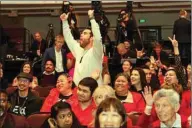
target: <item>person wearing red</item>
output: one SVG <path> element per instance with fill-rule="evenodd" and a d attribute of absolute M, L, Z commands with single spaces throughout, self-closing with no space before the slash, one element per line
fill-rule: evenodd
<path fill-rule="evenodd" d="M 51 111 L 51 107 L 56 103 L 59 101 L 65 101 L 70 99 L 71 100 L 76 97 L 75 92 L 75 88 L 73 91 L 72 86 L 72 78 L 70 77 L 66 74 L 61 74 L 58 78 L 56 86 L 56 88 L 53 88 L 50 92 L 48 96 L 46 98 L 40 111 L 41 112 L 49 112 Z"/>
<path fill-rule="evenodd" d="M 78 86 L 77 89 L 77 99 L 67 101 L 69 102 L 71 106 L 73 111 L 77 117 L 81 124 L 82 125 L 86 127 L 90 125 L 92 122 L 94 118 L 94 111 L 96 110 L 96 106 L 94 101 L 92 97 L 92 95 L 94 91 L 98 86 L 98 84 L 96 80 L 90 77 L 85 77 L 80 81 Z"/>
<path fill-rule="evenodd" d="M 189 124 L 187 119 L 188 118 L 184 116 L 177 113 L 180 107 L 180 97 L 178 93 L 172 89 L 161 89 L 156 92 L 152 98 L 151 89 L 145 88 L 145 92 L 144 95 L 146 102 L 147 105 L 146 105 L 144 113 L 141 115 L 137 123 L 138 126 L 143 127 L 158 128 L 178 127 L 181 128 L 189 128 Z M 153 103 L 154 103 L 155 110 L 157 114 L 158 119 L 151 122 L 150 121 L 151 112 Z"/>
<path fill-rule="evenodd" d="M 114 87 L 116 95 L 116 96 L 123 104 L 125 108 L 126 112 L 126 113 L 131 114 L 136 112 L 137 113 L 142 113 L 144 110 L 145 106 L 145 102 L 141 95 L 142 94 L 140 94 L 136 92 L 132 92 L 128 89 L 130 88 L 128 81 L 128 77 L 126 73 L 121 73 L 117 75 L 115 80 Z"/>

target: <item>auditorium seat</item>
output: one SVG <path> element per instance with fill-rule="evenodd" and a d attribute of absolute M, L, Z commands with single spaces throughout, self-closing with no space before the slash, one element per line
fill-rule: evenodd
<path fill-rule="evenodd" d="M 26 120 L 27 120 L 27 122 L 31 128 L 40 128 L 41 126 L 44 122 L 50 115 L 50 113 L 35 113 L 37 114 L 33 114 L 29 116 L 28 116 Z"/>
<path fill-rule="evenodd" d="M 35 88 L 33 89 L 36 90 L 39 94 L 40 97 L 47 97 L 51 89 L 55 87 L 51 86 L 43 87 L 38 86 Z"/>

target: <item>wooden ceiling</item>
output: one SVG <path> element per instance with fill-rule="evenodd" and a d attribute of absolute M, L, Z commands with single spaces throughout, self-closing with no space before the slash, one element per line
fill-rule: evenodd
<path fill-rule="evenodd" d="M 27 16 L 34 15 L 44 15 L 59 16 L 62 5 L 62 1 L 12 1 L 1 1 L 0 10 L 0 15 L 16 16 L 21 15 L 29 15 Z M 177 12 L 181 9 L 185 9 L 190 12 L 191 12 L 191 1 L 157 1 L 139 2 L 139 0 L 135 0 L 133 4 L 133 10 L 135 13 L 139 13 L 162 12 L 169 13 L 173 12 Z M 118 13 L 121 9 L 126 7 L 126 1 L 117 2 L 113 1 L 109 2 L 107 1 L 103 1 L 102 3 L 102 7 L 106 14 L 114 14 Z M 91 2 L 89 1 L 74 1 L 70 2 L 73 3 L 73 7 L 75 8 L 75 12 L 80 15 L 84 15 L 87 14 L 87 9 L 88 11 L 91 7 Z"/>

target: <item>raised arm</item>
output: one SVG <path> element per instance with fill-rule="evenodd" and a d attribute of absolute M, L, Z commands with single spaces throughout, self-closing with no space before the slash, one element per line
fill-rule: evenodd
<path fill-rule="evenodd" d="M 103 53 L 102 39 L 99 26 L 97 22 L 95 21 L 94 16 L 94 12 L 93 10 L 89 10 L 88 13 L 88 15 L 90 20 L 93 36 L 94 37 L 93 44 L 93 50 L 96 54 L 96 56 L 97 54 L 99 58 L 102 57 Z"/>
<path fill-rule="evenodd" d="M 79 53 L 77 53 L 79 46 L 78 42 L 76 41 L 72 35 L 71 31 L 69 27 L 68 21 L 67 21 L 69 13 L 67 14 L 63 13 L 60 17 L 60 18 L 62 21 L 63 29 L 63 33 L 65 41 L 67 44 L 71 52 L 73 53 L 74 57 L 77 57 L 75 56 Z"/>
<path fill-rule="evenodd" d="M 175 38 L 175 34 L 173 37 L 173 39 L 169 37 L 168 36 L 169 39 L 172 43 L 174 51 L 175 59 L 175 64 L 177 67 L 178 74 L 180 78 L 179 77 L 180 81 L 180 85 L 181 83 L 184 89 L 187 88 L 187 79 L 185 74 L 185 70 L 182 65 L 181 60 L 181 58 L 179 54 L 178 42 Z"/>

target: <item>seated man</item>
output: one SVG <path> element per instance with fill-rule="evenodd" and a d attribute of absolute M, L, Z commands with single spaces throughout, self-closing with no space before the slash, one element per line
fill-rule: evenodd
<path fill-rule="evenodd" d="M 31 115 L 32 113 L 39 112 L 42 105 L 42 101 L 37 97 L 33 94 L 29 88 L 29 86 L 32 80 L 32 76 L 30 74 L 26 73 L 21 73 L 17 76 L 18 82 L 18 89 L 11 94 L 10 95 L 10 102 L 12 105 L 10 111 L 18 115 L 27 116 Z"/>
<path fill-rule="evenodd" d="M 47 86 L 55 86 L 56 84 L 57 78 L 57 74 L 55 70 L 55 65 L 56 65 L 55 61 L 51 59 L 47 59 L 45 63 L 45 68 L 43 74 L 41 76 L 39 82 L 40 80 L 40 85 L 44 87 Z"/>
<path fill-rule="evenodd" d="M 92 121 L 93 121 L 94 118 L 93 115 L 94 110 L 95 112 L 96 106 L 92 98 L 93 93 L 94 91 L 98 86 L 98 84 L 96 80 L 90 77 L 87 77 L 83 79 L 79 82 L 79 84 L 77 88 L 77 99 L 70 99 L 66 102 L 69 102 L 71 106 L 73 111 L 77 117 L 81 124 L 81 125 L 86 126 L 90 126 Z"/>
<path fill-rule="evenodd" d="M 125 47 L 127 46 L 123 43 L 120 43 L 119 45 L 118 43 L 117 50 L 122 59 L 132 58 L 136 58 L 137 56 L 136 57 L 136 52 L 131 50 L 128 48 Z"/>

